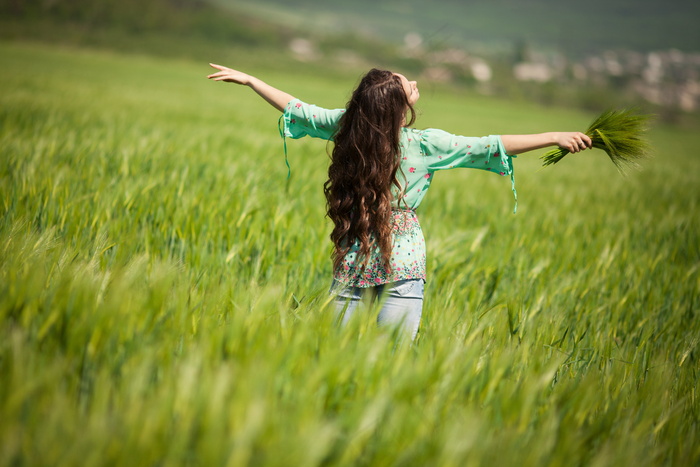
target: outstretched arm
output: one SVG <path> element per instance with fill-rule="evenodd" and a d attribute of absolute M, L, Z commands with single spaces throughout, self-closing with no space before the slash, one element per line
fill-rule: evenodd
<path fill-rule="evenodd" d="M 252 89 L 270 104 L 282 113 L 287 105 L 294 97 L 287 93 L 273 87 L 255 77 L 239 71 L 222 66 L 210 63 L 210 66 L 220 71 L 207 76 L 207 78 L 219 81 L 230 82 L 250 87 Z"/>
<path fill-rule="evenodd" d="M 576 153 L 584 149 L 593 147 L 590 137 L 580 132 L 548 132 L 548 133 L 521 135 L 501 135 L 501 139 L 506 151 L 510 155 L 514 155 L 555 145 L 572 153 Z"/>

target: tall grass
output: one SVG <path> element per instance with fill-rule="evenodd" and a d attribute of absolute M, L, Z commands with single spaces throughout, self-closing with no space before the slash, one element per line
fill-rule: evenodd
<path fill-rule="evenodd" d="M 274 113 L 247 90 L 205 81 L 207 58 L 201 64 L 1 44 L 0 114 L 0 465 L 639 465 L 696 465 L 700 459 L 698 372 L 699 237 L 697 133 L 659 127 L 650 132 L 657 157 L 625 180 L 589 155 L 540 172 L 536 155 L 515 160 L 521 209 L 513 216 L 508 182 L 477 171 L 440 173 L 420 213 L 428 241 L 429 265 L 424 316 L 418 341 L 410 347 L 376 328 L 371 313 L 338 330 L 326 309 L 330 250 L 321 189 L 327 165 L 324 142 L 289 141 L 292 176 L 288 181 Z M 570 111 L 532 108 L 424 88 L 420 123 L 468 135 L 578 128 L 590 118 Z M 342 106 L 355 77 L 340 81 L 295 72 L 258 69 L 264 77 L 301 98 L 326 106 Z"/>

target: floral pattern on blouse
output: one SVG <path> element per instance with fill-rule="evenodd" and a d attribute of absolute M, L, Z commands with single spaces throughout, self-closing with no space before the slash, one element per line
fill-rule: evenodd
<path fill-rule="evenodd" d="M 363 271 L 356 261 L 359 244 L 353 245 L 335 275 L 335 279 L 343 285 L 362 287 L 369 287 L 405 279 L 426 279 L 426 252 L 423 234 L 415 210 L 420 204 L 431 184 L 436 172 L 456 168 L 474 168 L 491 172 L 503 176 L 510 175 L 514 193 L 514 186 L 512 156 L 507 154 L 499 136 L 471 137 L 454 135 L 439 129 L 424 129 L 403 128 L 400 141 L 401 163 L 398 177 L 404 177 L 403 191 L 399 193 L 394 187 L 395 208 L 393 223 L 392 272 L 388 271 L 383 267 L 379 250 L 374 252 Z M 328 110 L 293 99 L 286 107 L 283 116 L 284 136 L 296 139 L 306 136 L 332 140 L 344 109 Z"/>
<path fill-rule="evenodd" d="M 391 257 L 391 272 L 385 268 L 381 260 L 381 252 L 378 247 L 372 252 L 371 256 L 364 269 L 356 262 L 359 243 L 354 244 L 335 273 L 335 279 L 342 284 L 348 284 L 359 287 L 368 287 L 406 279 L 426 279 L 425 271 L 426 263 L 425 244 L 422 231 L 415 212 L 411 210 L 395 209 L 393 213 L 392 225 L 393 245 Z"/>

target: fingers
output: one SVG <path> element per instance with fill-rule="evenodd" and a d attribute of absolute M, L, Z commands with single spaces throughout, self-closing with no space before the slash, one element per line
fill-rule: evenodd
<path fill-rule="evenodd" d="M 592 139 L 587 135 L 583 134 L 582 138 L 583 138 L 586 144 L 586 148 L 587 147 L 590 149 L 592 149 L 593 145 Z"/>
<path fill-rule="evenodd" d="M 576 153 L 588 148 L 592 148 L 593 144 L 591 138 L 586 134 L 579 132 L 558 132 L 556 136 L 557 145 L 561 148 L 571 153 Z"/>
<path fill-rule="evenodd" d="M 235 76 L 232 72 L 232 70 L 223 70 L 225 71 L 221 71 L 208 75 L 207 77 L 208 79 L 212 79 L 215 81 L 235 81 Z"/>
<path fill-rule="evenodd" d="M 570 152 L 575 153 L 576 153 L 580 151 L 585 148 L 585 143 L 583 143 L 580 139 L 580 138 L 575 136 L 570 144 Z"/>
<path fill-rule="evenodd" d="M 224 66 L 219 65 L 211 63 L 209 63 L 210 66 L 220 71 L 217 72 L 207 76 L 208 79 L 213 79 L 216 81 L 221 81 L 226 79 L 227 75 L 235 71 Z"/>
<path fill-rule="evenodd" d="M 211 63 L 209 65 L 219 71 L 208 75 L 207 78 L 216 81 L 220 81 L 234 83 L 244 85 L 249 84 L 250 76 L 237 70 L 233 69 L 223 66 Z"/>
<path fill-rule="evenodd" d="M 572 153 L 576 153 L 588 148 L 592 148 L 592 142 L 589 136 L 582 133 L 573 133 L 568 145 L 567 144 L 567 149 Z"/>
<path fill-rule="evenodd" d="M 578 143 L 581 150 L 588 148 L 592 148 L 592 141 L 591 139 L 588 135 L 581 133 L 578 134 L 579 139 Z"/>

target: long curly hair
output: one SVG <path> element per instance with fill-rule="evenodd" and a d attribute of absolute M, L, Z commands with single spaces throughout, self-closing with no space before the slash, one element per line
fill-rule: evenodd
<path fill-rule="evenodd" d="M 387 70 L 371 69 L 361 80 L 347 105 L 346 110 L 340 119 L 338 130 L 335 135 L 328 176 L 324 189 L 327 202 L 327 216 L 335 223 L 330 237 L 334 245 L 332 256 L 335 271 L 340 267 L 345 256 L 355 242 L 359 241 L 358 261 L 363 271 L 375 247 L 379 246 L 382 264 L 387 271 L 391 271 L 392 227 L 392 185 L 402 194 L 403 188 L 397 177 L 400 166 L 400 134 L 402 126 L 409 126 L 415 121 L 415 112 L 406 95 L 400 77 Z"/>

